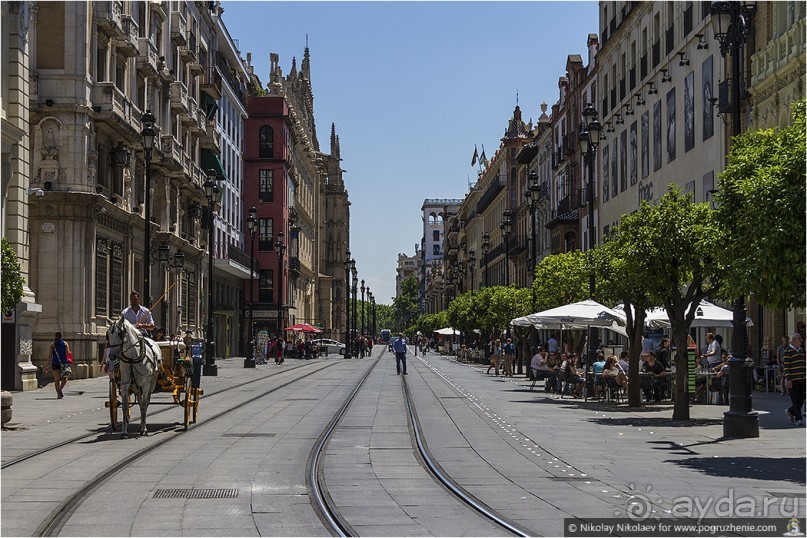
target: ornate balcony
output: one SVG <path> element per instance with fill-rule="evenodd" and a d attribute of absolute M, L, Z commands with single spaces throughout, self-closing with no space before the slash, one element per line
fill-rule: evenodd
<path fill-rule="evenodd" d="M 187 44 L 187 23 L 184 15 L 179 11 L 171 11 L 171 40 L 176 44 L 181 46 Z"/>
<path fill-rule="evenodd" d="M 207 130 L 204 132 L 200 133 L 199 143 L 201 148 L 206 149 L 217 155 L 221 155 L 221 149 L 220 134 L 213 125 L 208 125 Z"/>
<path fill-rule="evenodd" d="M 95 121 L 105 122 L 118 132 L 130 139 L 133 143 L 140 139 L 141 126 L 140 121 L 141 113 L 126 96 L 113 82 L 100 82 L 93 85 L 91 93 L 92 106 L 95 113 Z"/>
<path fill-rule="evenodd" d="M 801 18 L 792 25 L 785 33 L 771 41 L 763 48 L 754 54 L 751 58 L 751 87 L 761 84 L 772 77 L 789 63 L 798 64 L 797 59 L 801 58 L 802 63 L 806 52 L 805 41 L 805 19 Z"/>
<path fill-rule="evenodd" d="M 182 160 L 181 149 L 178 141 L 173 137 L 175 136 L 169 134 L 161 136 L 162 156 L 163 154 L 161 164 L 173 171 L 178 172 L 182 170 Z"/>
<path fill-rule="evenodd" d="M 128 58 L 136 57 L 139 53 L 138 32 L 138 25 L 130 15 L 123 15 L 121 18 L 123 34 L 115 40 L 117 52 L 122 55 Z"/>
<path fill-rule="evenodd" d="M 102 1 L 94 2 L 94 12 L 97 18 L 97 26 L 99 31 L 110 38 L 122 38 L 125 36 L 121 18 L 123 13 L 123 2 L 118 0 L 111 1 Z"/>
<path fill-rule="evenodd" d="M 207 66 L 203 74 L 203 77 L 200 81 L 200 90 L 210 96 L 212 99 L 217 101 L 222 95 L 221 76 L 215 67 Z"/>
<path fill-rule="evenodd" d="M 188 105 L 188 94 L 187 89 L 184 83 L 179 81 L 175 81 L 170 84 L 170 104 L 171 108 L 178 112 L 183 112 L 187 114 L 189 112 Z"/>
<path fill-rule="evenodd" d="M 141 71 L 145 76 L 153 76 L 157 75 L 159 71 L 158 64 L 158 52 L 156 46 L 152 43 L 150 38 L 138 38 L 138 44 L 139 52 L 136 63 L 137 69 Z"/>

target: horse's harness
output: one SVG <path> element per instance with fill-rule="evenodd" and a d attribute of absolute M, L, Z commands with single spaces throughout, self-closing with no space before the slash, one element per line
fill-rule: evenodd
<path fill-rule="evenodd" d="M 139 337 L 137 341 L 133 342 L 127 347 L 123 347 L 124 343 L 128 340 L 129 334 L 122 326 L 120 329 L 124 336 L 121 343 L 110 347 L 119 347 L 123 348 L 118 356 L 121 361 L 128 364 L 137 364 L 143 362 L 146 357 L 147 346 L 151 347 L 142 335 Z M 138 355 L 134 358 L 125 357 L 127 352 L 135 347 L 139 347 Z"/>

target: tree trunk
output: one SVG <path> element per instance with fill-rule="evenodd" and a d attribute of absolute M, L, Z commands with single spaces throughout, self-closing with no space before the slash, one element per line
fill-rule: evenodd
<path fill-rule="evenodd" d="M 641 407 L 642 403 L 641 392 L 641 387 L 639 369 L 639 362 L 642 346 L 642 336 L 643 332 L 644 316 L 641 316 L 641 320 L 635 320 L 636 328 L 633 332 L 633 341 L 629 342 L 630 346 L 629 353 L 629 384 L 628 403 L 630 407 Z"/>
<path fill-rule="evenodd" d="M 685 326 L 676 329 L 674 332 L 674 338 L 676 345 L 676 349 L 675 364 L 676 368 L 675 377 L 675 398 L 673 415 L 672 420 L 689 420 L 690 416 L 688 386 L 688 370 L 689 366 L 687 342 L 687 331 Z"/>

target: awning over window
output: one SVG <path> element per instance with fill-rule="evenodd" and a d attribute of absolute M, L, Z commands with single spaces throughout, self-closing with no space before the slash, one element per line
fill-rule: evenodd
<path fill-rule="evenodd" d="M 203 173 L 207 174 L 207 171 L 211 169 L 215 170 L 218 177 L 226 179 L 227 177 L 222 163 L 219 157 L 210 151 L 205 149 L 201 149 L 201 166 Z"/>
<path fill-rule="evenodd" d="M 209 122 L 212 119 L 219 107 L 216 100 L 211 97 L 211 96 L 204 92 L 200 92 L 201 94 L 201 108 L 205 113 Z"/>

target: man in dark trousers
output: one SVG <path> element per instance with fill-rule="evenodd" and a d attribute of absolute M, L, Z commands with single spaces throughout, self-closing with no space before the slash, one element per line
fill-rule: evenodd
<path fill-rule="evenodd" d="M 406 361 L 407 343 L 402 333 L 399 333 L 398 338 L 393 341 L 392 346 L 394 352 L 396 356 L 396 367 L 397 375 L 400 375 L 402 369 L 404 375 L 408 375 L 406 369 Z"/>
<path fill-rule="evenodd" d="M 790 391 L 792 406 L 785 411 L 792 424 L 803 426 L 802 407 L 805 402 L 805 354 L 800 333 L 796 332 L 790 336 L 790 343 L 783 355 L 783 372 L 785 379 L 786 386 Z"/>

